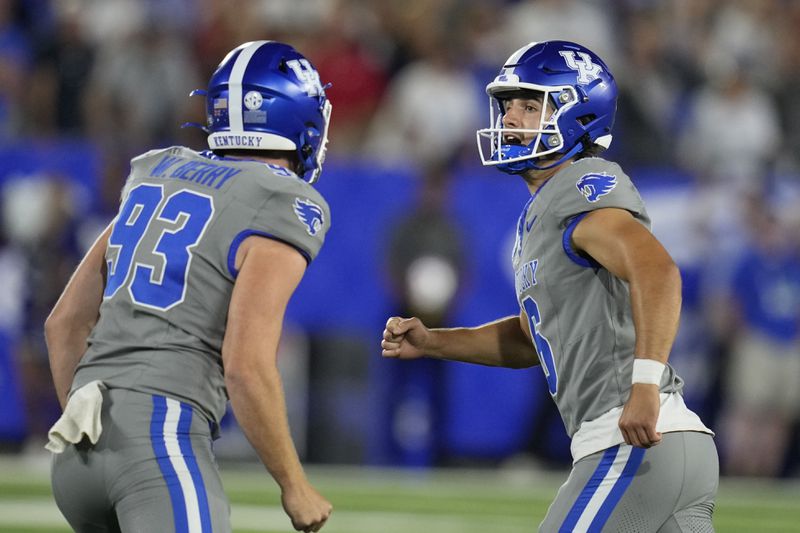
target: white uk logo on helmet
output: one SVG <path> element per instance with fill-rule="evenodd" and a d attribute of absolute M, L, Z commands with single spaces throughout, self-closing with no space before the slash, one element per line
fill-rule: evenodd
<path fill-rule="evenodd" d="M 323 94 L 323 89 L 318 72 L 313 67 L 308 60 L 303 58 L 298 60 L 294 59 L 286 62 L 286 64 L 294 73 L 303 85 L 306 92 L 311 97 Z"/>
<path fill-rule="evenodd" d="M 585 52 L 577 52 L 580 57 L 580 61 L 576 59 L 574 51 L 560 51 L 559 53 L 564 59 L 567 67 L 578 72 L 578 76 L 577 80 L 578 84 L 585 85 L 598 78 L 603 70 L 601 66 L 593 63 L 590 55 Z"/>

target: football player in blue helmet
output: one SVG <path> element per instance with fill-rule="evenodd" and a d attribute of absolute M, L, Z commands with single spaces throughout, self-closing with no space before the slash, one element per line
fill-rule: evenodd
<path fill-rule="evenodd" d="M 403 359 L 427 357 L 513 368 L 541 365 L 549 390 L 572 440 L 573 471 L 556 496 L 539 528 L 543 532 L 567 531 L 662 532 L 713 531 L 712 518 L 718 481 L 718 459 L 712 433 L 682 400 L 683 381 L 668 361 L 680 317 L 681 275 L 672 258 L 650 231 L 650 219 L 637 189 L 618 164 L 596 156 L 610 145 L 617 95 L 616 85 L 607 65 L 586 47 L 562 40 L 527 44 L 512 54 L 488 88 L 491 126 L 477 132 L 482 163 L 524 178 L 530 194 L 518 220 L 512 259 L 519 313 L 473 328 L 429 328 L 418 318 L 390 317 L 383 333 L 382 356 Z"/>
<path fill-rule="evenodd" d="M 235 48 L 222 60 L 206 91 L 208 144 L 211 149 L 200 152 L 184 146 L 153 149 L 132 159 L 118 214 L 94 243 L 47 319 L 45 331 L 55 388 L 64 412 L 49 433 L 53 461 L 52 478 L 56 503 L 75 532 L 157 531 L 230 533 L 230 509 L 211 447 L 229 403 L 238 424 L 280 489 L 282 505 L 296 531 L 319 532 L 332 512 L 331 504 L 308 480 L 292 440 L 277 359 L 286 307 L 309 264 L 318 255 L 330 226 L 330 210 L 323 196 L 310 184 L 318 178 L 324 158 L 331 107 L 314 66 L 291 46 L 273 41 L 253 41 Z"/>
<path fill-rule="evenodd" d="M 191 93 L 206 96 L 206 125 L 202 127 L 208 134 L 208 146 L 216 153 L 228 154 L 234 151 L 291 151 L 297 174 L 310 183 L 314 183 L 319 177 L 326 153 L 328 129 L 332 106 L 326 95 L 318 73 L 309 60 L 289 45 L 273 41 L 255 41 L 245 43 L 228 53 L 211 77 L 207 90 L 196 90 Z"/>
<path fill-rule="evenodd" d="M 477 131 L 479 152 L 484 165 L 494 165 L 504 172 L 518 174 L 530 169 L 546 170 L 590 148 L 606 148 L 610 145 L 618 92 L 615 80 L 605 63 L 595 54 L 579 44 L 563 41 L 548 41 L 539 43 L 531 43 L 519 49 L 508 58 L 497 77 L 486 86 L 490 107 L 490 127 Z M 516 122 L 506 111 L 510 101 L 519 96 L 537 100 L 540 111 L 537 123 Z"/>

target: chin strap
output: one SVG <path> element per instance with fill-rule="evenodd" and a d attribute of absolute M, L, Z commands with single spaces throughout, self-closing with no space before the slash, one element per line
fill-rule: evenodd
<path fill-rule="evenodd" d="M 195 122 L 185 122 L 179 127 L 184 128 L 196 128 L 200 129 L 207 134 L 211 133 L 210 129 L 206 125 Z M 190 92 L 189 97 L 199 96 L 206 97 L 207 95 L 207 91 L 203 89 L 195 89 Z"/>
<path fill-rule="evenodd" d="M 546 170 L 556 166 L 579 153 L 583 144 L 579 142 L 561 157 L 553 163 L 543 166 L 537 165 L 534 157 L 509 163 L 497 165 L 497 169 L 509 174 L 520 174 L 528 170 Z M 509 158 L 514 158 L 526 155 L 532 153 L 532 148 L 528 146 L 510 145 L 502 145 L 501 148 L 502 155 Z"/>
<path fill-rule="evenodd" d="M 211 133 L 210 129 L 208 128 L 204 125 L 199 123 L 193 122 L 184 122 L 180 127 L 181 129 L 188 128 L 197 128 L 203 131 L 204 133 L 209 134 Z"/>
<path fill-rule="evenodd" d="M 538 170 L 546 170 L 554 167 L 560 164 L 570 158 L 576 155 L 581 151 L 582 146 L 581 142 L 575 145 L 575 146 L 556 161 L 546 166 L 539 166 L 535 164 L 534 160 L 530 160 L 531 168 Z"/>

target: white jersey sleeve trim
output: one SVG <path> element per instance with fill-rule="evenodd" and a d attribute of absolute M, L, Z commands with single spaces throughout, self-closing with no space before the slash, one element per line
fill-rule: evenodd
<path fill-rule="evenodd" d="M 573 464 L 584 457 L 625 442 L 618 425 L 623 408 L 619 406 L 610 410 L 594 420 L 583 422 L 572 438 L 571 451 L 573 458 Z M 714 435 L 713 431 L 706 427 L 697 415 L 687 407 L 681 394 L 677 393 L 660 393 L 661 404 L 656 431 L 663 433 L 679 431 L 696 431 Z"/>

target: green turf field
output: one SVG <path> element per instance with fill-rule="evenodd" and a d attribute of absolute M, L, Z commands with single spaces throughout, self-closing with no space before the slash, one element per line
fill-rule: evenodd
<path fill-rule="evenodd" d="M 350 468 L 311 468 L 310 475 L 320 489 L 335 505 L 334 515 L 323 530 L 329 533 L 518 533 L 534 531 L 565 473 L 538 473 L 527 469 L 415 472 Z M 724 533 L 769 533 L 800 532 L 800 482 L 782 483 L 722 479 L 715 521 L 717 531 Z M 46 462 L 0 455 L 0 533 L 29 533 L 69 532 L 51 499 Z M 292 529 L 279 506 L 279 495 L 273 482 L 259 466 L 223 468 L 225 484 L 232 503 L 232 520 L 236 532 L 289 533 Z"/>

